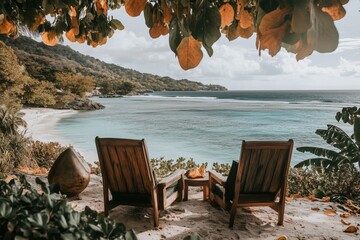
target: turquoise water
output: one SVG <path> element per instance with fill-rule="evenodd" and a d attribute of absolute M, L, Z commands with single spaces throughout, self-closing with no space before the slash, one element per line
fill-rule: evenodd
<path fill-rule="evenodd" d="M 107 99 L 93 98 L 107 107 L 103 110 L 88 112 L 82 112 L 60 120 L 54 129 L 54 133 L 62 137 L 64 141 L 73 145 L 90 162 L 97 161 L 97 156 L 94 140 L 96 136 L 105 137 L 130 138 L 138 139 L 145 138 L 148 146 L 150 157 L 155 158 L 164 157 L 168 159 L 175 159 L 182 155 L 187 158 L 192 157 L 199 163 L 204 162 L 229 162 L 239 158 L 241 140 L 283 140 L 294 139 L 296 147 L 308 145 L 317 146 L 327 146 L 320 137 L 314 133 L 317 128 L 326 128 L 326 124 L 336 124 L 351 134 L 351 126 L 336 122 L 334 115 L 344 106 L 360 106 L 360 91 L 228 91 L 226 92 L 157 92 L 150 95 Z M 294 150 L 292 161 L 293 164 L 309 156 Z"/>

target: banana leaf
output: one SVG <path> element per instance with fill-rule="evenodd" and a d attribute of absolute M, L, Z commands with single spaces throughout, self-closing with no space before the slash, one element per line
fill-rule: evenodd
<path fill-rule="evenodd" d="M 326 171 L 329 169 L 333 168 L 337 168 L 337 164 L 331 160 L 330 160 L 326 158 L 313 158 L 305 160 L 304 160 L 293 167 L 298 168 L 312 166 L 318 167 L 325 170 Z"/>
<path fill-rule="evenodd" d="M 315 155 L 320 157 L 324 157 L 328 159 L 338 165 L 343 163 L 345 162 L 349 162 L 350 164 L 350 160 L 337 152 L 332 150 L 324 149 L 326 148 L 314 147 L 298 147 L 297 150 L 304 153 L 308 152 L 309 153 L 315 154 Z"/>

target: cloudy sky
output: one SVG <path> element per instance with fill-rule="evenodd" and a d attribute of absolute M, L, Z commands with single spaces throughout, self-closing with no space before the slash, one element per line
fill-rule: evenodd
<path fill-rule="evenodd" d="M 125 26 L 125 30 L 116 32 L 106 45 L 94 48 L 85 45 L 73 44 L 66 41 L 64 44 L 69 45 L 74 49 L 84 54 L 90 55 L 106 62 L 148 73 L 180 79 L 186 78 L 190 80 L 199 81 L 206 84 L 220 84 L 231 90 L 266 90 L 307 89 L 360 89 L 360 31 L 359 27 L 360 17 L 360 0 L 351 0 L 345 6 L 347 13 L 344 18 L 336 22 L 340 37 L 340 43 L 338 48 L 334 53 L 320 54 L 315 52 L 309 57 L 297 63 L 294 55 L 287 52 L 283 49 L 273 58 L 263 51 L 260 57 L 255 46 L 255 37 L 246 40 L 238 38 L 230 43 L 224 35 L 213 47 L 215 52 L 211 58 L 204 51 L 204 58 L 196 69 L 186 71 L 182 70 L 168 44 L 168 36 L 152 39 L 149 35 L 143 16 L 132 18 L 127 16 L 123 8 L 113 13 L 116 18 L 122 21 Z"/>

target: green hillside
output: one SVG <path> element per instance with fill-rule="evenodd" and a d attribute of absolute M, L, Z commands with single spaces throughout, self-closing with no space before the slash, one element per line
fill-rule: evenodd
<path fill-rule="evenodd" d="M 166 90 L 171 91 L 194 90 L 192 91 L 203 90 L 225 90 L 227 89 L 219 85 L 205 85 L 199 82 L 190 81 L 186 79 L 179 80 L 175 80 L 169 77 L 164 77 L 151 74 L 141 73 L 135 70 L 125 68 L 113 64 L 109 64 L 89 56 L 84 55 L 74 50 L 67 46 L 59 45 L 52 47 L 46 46 L 45 44 L 37 42 L 27 37 L 20 37 L 15 40 L 0 35 L 0 40 L 13 49 L 18 59 L 20 64 L 25 66 L 27 73 L 33 78 L 40 81 L 49 81 L 53 83 L 57 81 L 59 74 L 66 75 L 79 74 L 93 78 L 98 86 L 103 82 L 109 81 L 112 82 L 128 82 L 132 83 L 137 91 L 148 90 L 161 91 Z"/>

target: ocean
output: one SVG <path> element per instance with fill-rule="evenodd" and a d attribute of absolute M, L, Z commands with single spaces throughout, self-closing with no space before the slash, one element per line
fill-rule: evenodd
<path fill-rule="evenodd" d="M 292 160 L 292 165 L 313 155 L 298 152 L 295 148 L 302 146 L 315 146 L 331 148 L 315 133 L 316 129 L 326 129 L 327 124 L 335 124 L 351 135 L 353 126 L 335 121 L 335 114 L 346 106 L 360 106 L 360 91 L 235 91 L 213 92 L 201 91 L 199 92 L 155 92 L 145 96 L 135 96 L 119 98 L 92 98 L 107 107 L 103 110 L 82 112 L 63 118 L 57 122 L 52 134 L 60 136 L 61 142 L 73 145 L 85 158 L 90 163 L 97 161 L 97 154 L 94 140 L 96 136 L 105 137 L 140 139 L 145 138 L 147 143 L 150 157 L 155 158 L 176 159 L 181 156 L 188 158 L 192 157 L 197 163 L 208 162 L 231 163 L 232 160 L 239 160 L 241 141 L 268 140 L 284 140 L 293 139 L 295 143 Z"/>

